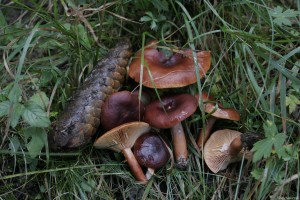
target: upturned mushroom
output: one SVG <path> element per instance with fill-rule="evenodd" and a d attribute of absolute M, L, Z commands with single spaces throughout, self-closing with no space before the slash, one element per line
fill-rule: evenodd
<path fill-rule="evenodd" d="M 188 157 L 186 139 L 184 131 L 181 122 L 187 118 L 194 113 L 197 108 L 198 103 L 195 97 L 189 94 L 177 94 L 179 95 L 166 96 L 161 98 L 161 101 L 157 100 L 153 101 L 147 107 L 146 105 L 144 120 L 152 126 L 159 129 L 166 128 L 171 128 L 171 132 L 173 141 L 174 154 L 177 165 L 178 168 L 183 169 L 187 166 L 187 155 Z"/>
<path fill-rule="evenodd" d="M 211 131 L 217 119 L 225 119 L 234 121 L 238 121 L 240 120 L 240 116 L 239 112 L 232 108 L 224 108 L 222 104 L 218 103 L 217 104 L 211 103 L 214 101 L 212 97 L 209 96 L 206 92 L 202 92 L 202 96 L 201 97 L 203 101 L 204 105 L 205 112 L 210 114 L 209 118 L 207 120 L 204 128 L 202 128 L 196 142 L 200 150 L 202 150 L 203 144 L 205 144 L 211 133 Z M 194 96 L 198 99 L 199 99 L 199 93 Z"/>
<path fill-rule="evenodd" d="M 244 154 L 246 159 L 252 159 L 252 152 L 247 150 L 251 148 L 251 147 L 259 138 L 259 136 L 250 134 L 243 134 L 237 131 L 226 129 L 224 130 L 219 130 L 213 133 L 212 134 L 205 144 L 204 149 L 204 158 L 205 162 L 209 168 L 212 172 L 217 173 L 222 170 L 226 169 L 229 164 L 235 162 L 242 160 Z"/>
<path fill-rule="evenodd" d="M 125 158 L 126 159 L 131 170 L 136 179 L 142 183 L 146 183 L 147 179 L 143 172 L 142 168 L 138 163 L 132 152 L 131 148 L 132 148 L 137 138 L 142 135 L 150 131 L 150 125 L 144 122 L 131 122 L 119 126 L 112 129 L 97 139 L 94 143 L 94 147 L 98 149 L 108 149 L 112 150 L 116 152 L 122 152 Z"/>
<path fill-rule="evenodd" d="M 157 46 L 158 41 L 152 41 L 145 47 L 144 51 L 144 55 L 142 55 L 142 50 L 138 51 L 135 56 L 129 67 L 129 76 L 135 80 L 136 82 L 140 82 L 140 76 L 141 68 L 142 56 L 144 56 L 145 65 L 144 67 L 142 80 L 143 80 L 142 84 L 147 87 L 154 88 L 174 88 L 186 86 L 197 82 L 196 72 L 195 69 L 192 50 L 188 49 L 180 50 L 172 55 L 168 57 L 164 52 L 158 51 Z M 197 57 L 198 69 L 200 77 L 203 77 L 209 69 L 211 64 L 211 56 L 210 51 L 201 51 L 196 53 Z M 151 76 L 150 75 L 145 66 L 148 66 Z M 152 80 L 154 83 L 153 85 Z"/>
<path fill-rule="evenodd" d="M 102 107 L 101 118 L 101 124 L 103 129 L 107 131 L 122 124 L 129 122 L 136 121 L 142 121 L 143 119 L 145 107 L 142 101 L 139 100 L 138 95 L 139 94 L 134 93 L 134 94 L 128 91 L 122 91 L 115 93 L 108 97 L 105 101 Z"/>
<path fill-rule="evenodd" d="M 160 136 L 153 132 L 148 132 L 137 139 L 134 145 L 133 151 L 136 158 L 139 164 L 145 167 L 147 167 L 147 171 L 146 175 L 147 179 L 150 179 L 154 173 L 154 171 L 165 166 L 169 160 L 170 158 L 170 154 L 169 149 L 166 144 L 161 138 Z"/>

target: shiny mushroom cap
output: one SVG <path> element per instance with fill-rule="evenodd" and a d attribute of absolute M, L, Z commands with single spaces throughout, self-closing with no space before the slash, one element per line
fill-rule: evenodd
<path fill-rule="evenodd" d="M 132 148 L 137 138 L 143 134 L 149 132 L 151 128 L 150 128 L 149 124 L 148 124 L 144 122 L 130 122 L 125 124 L 124 124 L 114 128 L 107 132 L 96 140 L 94 143 L 94 147 L 100 149 L 110 149 L 114 151 L 119 152 L 127 148 Z"/>
<path fill-rule="evenodd" d="M 117 92 L 113 94 L 107 98 L 102 106 L 101 119 L 101 124 L 104 130 L 108 131 L 109 130 L 120 125 L 128 122 L 137 121 L 143 120 L 143 118 L 145 107 L 143 103 L 138 99 L 138 95 L 132 93 L 128 91 L 120 91 L 122 92 Z"/>
<path fill-rule="evenodd" d="M 152 41 L 145 47 L 144 51 L 144 55 L 145 65 L 148 66 L 152 76 L 151 78 L 148 72 L 145 67 L 143 74 L 143 85 L 147 87 L 154 88 L 174 88 L 181 87 L 195 83 L 197 80 L 195 70 L 192 50 L 181 50 L 168 58 L 164 53 L 157 50 L 157 41 Z M 211 56 L 209 51 L 201 51 L 196 54 L 198 63 L 199 71 L 200 76 L 203 77 L 209 69 L 211 64 Z M 129 76 L 137 82 L 141 81 L 140 80 L 141 63 L 142 53 L 142 49 L 136 53 L 135 57 L 131 63 L 129 69 Z M 155 84 L 153 84 L 151 79 L 153 79 Z"/>
<path fill-rule="evenodd" d="M 161 98 L 161 102 L 158 100 L 153 101 L 146 107 L 145 112 L 144 121 L 148 123 L 152 126 L 158 128 L 171 128 L 191 115 L 196 111 L 198 105 L 197 101 L 195 97 L 189 94 L 181 94 L 177 95 L 166 96 Z"/>
<path fill-rule="evenodd" d="M 226 119 L 234 121 L 239 121 L 240 119 L 240 115 L 238 111 L 232 108 L 224 108 L 222 104 L 218 103 L 217 105 L 213 103 L 210 102 L 214 99 L 205 92 L 202 92 L 202 97 L 201 97 L 204 103 L 205 111 L 207 113 L 211 113 L 211 115 L 217 118 L 224 119 Z M 195 95 L 196 99 L 199 99 L 199 94 L 197 94 Z"/>
<path fill-rule="evenodd" d="M 212 172 L 216 173 L 227 168 L 227 166 L 231 163 L 241 160 L 243 154 L 243 150 L 239 151 L 238 152 L 233 154 L 229 152 L 237 152 L 229 148 L 232 146 L 234 146 L 237 144 L 232 145 L 232 143 L 236 138 L 240 138 L 242 133 L 232 130 L 226 129 L 224 130 L 219 130 L 213 133 L 207 141 L 204 147 L 204 158 L 205 162 L 209 168 Z"/>
<path fill-rule="evenodd" d="M 151 132 L 144 134 L 137 139 L 134 145 L 134 154 L 139 164 L 144 166 L 148 168 L 157 169 L 158 169 L 166 165 L 170 157 L 170 154 L 168 149 L 166 146 L 165 142 L 156 134 L 152 132 Z"/>

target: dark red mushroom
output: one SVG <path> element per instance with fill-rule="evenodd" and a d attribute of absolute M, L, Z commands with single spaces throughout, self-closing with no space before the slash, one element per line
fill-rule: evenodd
<path fill-rule="evenodd" d="M 154 101 L 147 106 L 146 107 L 144 120 L 152 126 L 158 128 L 171 128 L 171 132 L 173 140 L 173 145 L 175 158 L 177 163 L 177 167 L 182 169 L 187 166 L 187 147 L 185 135 L 181 122 L 194 113 L 198 105 L 197 100 L 195 97 L 189 94 L 177 94 L 179 95 L 166 96 L 161 98 L 161 101 L 158 100 Z"/>
<path fill-rule="evenodd" d="M 170 153 L 168 147 L 167 147 L 165 142 L 163 141 L 159 135 L 153 132 L 148 132 L 137 139 L 134 145 L 134 154 L 139 164 L 143 166 L 148 168 L 146 175 L 147 179 L 151 179 L 150 178 L 154 173 L 154 171 L 165 166 L 170 158 Z"/>
<path fill-rule="evenodd" d="M 107 98 L 102 107 L 101 118 L 101 124 L 103 128 L 103 129 L 107 131 L 112 129 L 113 128 L 125 123 L 135 121 L 142 121 L 143 119 L 144 112 L 145 108 L 144 104 L 138 99 L 138 95 L 132 93 L 128 91 L 122 91 L 113 94 Z"/>
<path fill-rule="evenodd" d="M 154 88 L 174 88 L 181 87 L 195 83 L 197 80 L 194 63 L 192 50 L 187 49 L 178 51 L 168 58 L 163 52 L 157 50 L 157 41 L 153 41 L 148 44 L 144 50 L 144 57 L 145 63 L 149 68 L 151 75 L 148 72 L 146 66 L 143 71 L 142 84 L 147 87 Z M 197 53 L 198 69 L 200 76 L 203 77 L 209 69 L 211 64 L 211 56 L 209 51 L 201 51 Z M 142 56 L 142 52 L 141 50 L 136 53 L 135 57 L 131 63 L 129 69 L 129 76 L 137 82 L 141 81 L 140 80 L 141 64 Z M 152 80 L 154 83 L 153 85 Z"/>
<path fill-rule="evenodd" d="M 203 144 L 207 141 L 209 137 L 214 124 L 217 119 L 226 119 L 234 121 L 239 121 L 240 119 L 240 114 L 235 109 L 231 108 L 224 108 L 222 104 L 218 103 L 219 104 L 211 103 L 213 102 L 213 98 L 209 96 L 208 97 L 208 93 L 202 92 L 202 97 L 201 97 L 204 103 L 205 112 L 211 114 L 211 115 L 207 120 L 205 127 L 206 128 L 202 128 L 200 133 L 197 139 L 197 144 L 200 150 L 202 150 Z M 196 98 L 199 99 L 199 94 L 195 94 Z"/>

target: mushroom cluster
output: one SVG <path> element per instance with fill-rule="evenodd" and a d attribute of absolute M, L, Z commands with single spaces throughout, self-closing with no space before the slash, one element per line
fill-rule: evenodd
<path fill-rule="evenodd" d="M 240 160 L 243 151 L 243 135 L 239 132 L 227 129 L 216 131 L 211 135 L 214 123 L 218 119 L 224 119 L 238 121 L 240 120 L 240 114 L 234 109 L 225 108 L 219 103 L 215 103 L 214 99 L 203 91 L 199 94 L 193 95 L 186 93 L 171 93 L 175 88 L 184 87 L 197 82 L 196 72 L 200 74 L 200 77 L 204 77 L 211 64 L 210 51 L 201 51 L 196 53 L 196 58 L 193 58 L 193 54 L 192 50 L 174 50 L 169 56 L 163 51 L 158 50 L 158 41 L 151 41 L 144 49 L 137 52 L 129 67 L 129 76 L 137 82 L 151 90 L 154 88 L 158 98 L 153 97 L 147 94 L 140 87 L 141 93 L 126 91 L 117 92 L 106 99 L 102 107 L 101 120 L 102 129 L 108 131 L 94 142 L 94 147 L 101 149 L 106 148 L 118 152 L 122 152 L 133 174 L 137 180 L 142 183 L 146 183 L 153 175 L 155 170 L 164 167 L 173 155 L 175 159 L 177 168 L 184 169 L 188 166 L 188 157 L 187 142 L 184 129 L 181 123 L 193 114 L 199 106 L 199 97 L 204 103 L 204 111 L 210 115 L 200 133 L 196 142 L 200 150 L 203 150 L 204 158 L 207 165 L 212 172 L 216 173 L 226 168 L 229 163 Z M 172 146 L 171 149 L 161 137 L 162 132 L 171 132 Z M 250 157 L 252 153 L 247 151 L 246 158 Z M 164 95 L 159 95 L 161 91 Z"/>

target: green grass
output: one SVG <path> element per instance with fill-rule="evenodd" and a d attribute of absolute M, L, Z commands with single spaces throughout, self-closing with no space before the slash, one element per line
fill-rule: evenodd
<path fill-rule="evenodd" d="M 299 138 L 300 126 L 299 115 L 300 79 L 299 74 L 300 60 L 300 5 L 297 0 L 283 4 L 279 1 L 182 1 L 117 0 L 110 3 L 103 1 L 83 1 L 83 8 L 70 1 L 53 1 L 25 4 L 18 1 L 0 1 L 0 140 L 0 198 L 7 199 L 177 199 L 265 199 L 271 196 L 275 199 L 284 198 L 299 198 L 300 188 Z M 284 144 L 279 149 L 275 146 L 269 154 L 258 150 L 256 154 L 259 158 L 256 163 L 245 161 L 233 164 L 225 170 L 217 174 L 210 172 L 194 145 L 200 129 L 205 121 L 205 114 L 198 109 L 195 114 L 183 123 L 188 140 L 189 160 L 190 164 L 186 170 L 179 170 L 173 167 L 171 163 L 157 172 L 147 185 L 136 184 L 122 155 L 106 150 L 101 151 L 93 148 L 91 144 L 77 151 L 59 153 L 49 152 L 46 137 L 49 130 L 47 120 L 54 121 L 58 113 L 62 111 L 68 99 L 97 61 L 106 55 L 108 49 L 125 37 L 131 40 L 134 52 L 143 47 L 144 43 L 155 38 L 169 46 L 175 45 L 196 50 L 210 50 L 212 55 L 212 65 L 205 77 L 193 85 L 179 89 L 161 91 L 157 88 L 155 98 L 165 92 L 188 92 L 193 94 L 203 90 L 208 92 L 227 107 L 233 107 L 241 112 L 241 122 L 232 122 L 219 120 L 215 125 L 215 130 L 228 128 L 238 130 L 244 133 L 251 132 L 271 138 L 275 138 L 276 134 L 285 134 Z M 268 122 L 272 123 L 278 133 L 268 137 L 268 132 L 264 126 Z M 138 85 L 128 78 L 123 88 L 133 89 Z M 146 15 L 146 11 L 153 13 L 151 21 L 141 22 L 140 18 Z M 39 145 L 45 146 L 39 155 L 33 158 L 32 152 L 39 149 Z M 40 126 L 35 133 L 26 133 L 27 127 Z M 35 113 L 38 119 L 33 121 L 24 112 Z M 73 7 L 73 15 L 67 16 L 67 9 Z M 31 98 L 35 95 L 45 96 L 39 100 Z M 282 12 L 273 13 L 281 6 Z M 169 133 L 166 129 L 163 133 L 169 138 Z M 34 107 L 40 107 L 38 111 L 32 112 Z"/>

